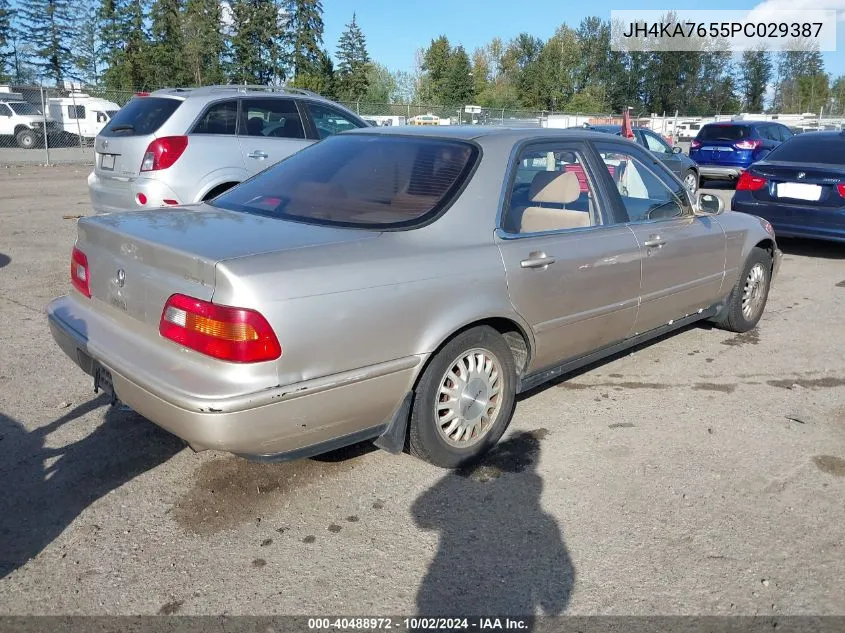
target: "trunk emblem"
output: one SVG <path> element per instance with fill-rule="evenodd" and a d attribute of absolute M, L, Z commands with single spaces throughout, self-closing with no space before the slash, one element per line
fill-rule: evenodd
<path fill-rule="evenodd" d="M 798 172 L 797 177 L 799 179 L 803 179 L 806 177 L 806 173 L 804 172 Z"/>
<path fill-rule="evenodd" d="M 118 287 L 122 288 L 125 283 L 125 277 L 126 277 L 124 269 L 117 269 L 115 280 Z"/>

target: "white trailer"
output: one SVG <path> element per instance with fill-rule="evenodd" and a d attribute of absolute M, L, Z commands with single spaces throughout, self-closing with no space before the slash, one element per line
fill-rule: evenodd
<path fill-rule="evenodd" d="M 118 104 L 80 92 L 72 92 L 66 97 L 56 97 L 48 99 L 48 111 L 51 118 L 58 122 L 59 127 L 65 134 L 80 137 L 86 141 L 92 141 L 117 112 L 121 108 Z"/>

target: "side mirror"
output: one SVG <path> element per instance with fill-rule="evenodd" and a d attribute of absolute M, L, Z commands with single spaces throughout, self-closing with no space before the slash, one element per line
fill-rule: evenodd
<path fill-rule="evenodd" d="M 672 153 L 675 154 L 681 154 L 683 151 L 681 147 L 679 146 L 674 146 L 672 149 Z"/>
<path fill-rule="evenodd" d="M 721 198 L 713 194 L 699 192 L 697 196 L 697 211 L 703 215 L 718 215 L 724 211 L 724 204 Z"/>

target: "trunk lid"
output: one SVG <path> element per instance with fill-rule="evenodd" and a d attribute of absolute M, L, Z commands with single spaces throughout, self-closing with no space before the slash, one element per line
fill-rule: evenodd
<path fill-rule="evenodd" d="M 204 205 L 188 207 L 87 217 L 79 221 L 77 246 L 88 258 L 91 296 L 134 318 L 157 328 L 165 302 L 173 293 L 181 293 L 208 301 L 214 295 L 215 267 L 221 261 L 264 253 L 311 247 L 334 243 L 357 241 L 376 237 L 381 233 L 310 225 L 217 209 Z"/>
<path fill-rule="evenodd" d="M 750 171 L 765 178 L 768 182 L 761 189 L 751 192 L 755 200 L 775 205 L 800 206 L 810 206 L 835 211 L 845 206 L 845 199 L 838 192 L 837 185 L 845 180 L 842 169 L 827 164 L 801 164 L 770 162 L 760 162 L 751 166 Z"/>

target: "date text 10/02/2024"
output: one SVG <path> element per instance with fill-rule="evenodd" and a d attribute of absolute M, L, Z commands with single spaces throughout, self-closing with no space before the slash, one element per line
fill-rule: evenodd
<path fill-rule="evenodd" d="M 308 630 L 386 630 L 390 629 L 403 630 L 434 630 L 438 631 L 461 630 L 528 630 L 530 625 L 528 618 L 494 617 L 452 618 L 422 617 L 381 618 L 354 617 L 356 618 L 312 618 L 308 620 Z"/>

